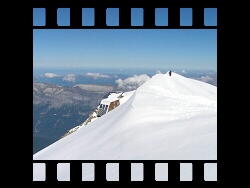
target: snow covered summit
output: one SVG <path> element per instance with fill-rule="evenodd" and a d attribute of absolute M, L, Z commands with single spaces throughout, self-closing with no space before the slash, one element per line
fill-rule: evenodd
<path fill-rule="evenodd" d="M 108 113 L 92 122 L 86 126 L 56 142 L 33 155 L 33 160 L 38 160 L 42 159 L 49 160 L 85 160 L 87 159 L 100 160 L 104 159 L 109 160 L 148 160 L 152 159 L 159 160 L 217 160 L 217 87 L 203 82 L 185 77 L 175 73 L 171 75 L 165 74 L 156 74 L 136 90 L 130 92 L 124 93 L 124 97 L 120 101 L 120 105 Z"/>

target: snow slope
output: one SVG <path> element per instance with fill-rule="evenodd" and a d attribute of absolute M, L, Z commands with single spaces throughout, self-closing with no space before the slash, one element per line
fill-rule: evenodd
<path fill-rule="evenodd" d="M 217 87 L 200 81 L 184 77 L 176 73 L 172 73 L 172 77 L 167 74 L 157 74 L 134 91 L 126 93 L 121 100 L 121 105 L 108 113 L 92 122 L 88 125 L 67 136 L 44 149 L 33 155 L 33 160 L 83 160 L 87 159 L 98 160 L 178 160 L 217 160 Z M 43 176 L 34 163 L 34 180 L 38 180 Z M 215 167 L 213 167 L 208 176 L 215 178 Z M 66 170 L 66 168 L 62 168 L 59 174 Z"/>

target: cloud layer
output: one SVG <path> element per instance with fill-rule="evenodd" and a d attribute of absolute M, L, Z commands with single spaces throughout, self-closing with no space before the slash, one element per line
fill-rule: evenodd
<path fill-rule="evenodd" d="M 109 78 L 109 76 L 107 75 L 96 73 L 88 73 L 84 75 L 92 77 L 94 77 L 94 79 L 101 78 Z"/>
<path fill-rule="evenodd" d="M 213 81 L 213 78 L 209 76 L 202 76 L 200 79 L 202 80 L 200 81 L 207 82 Z"/>
<path fill-rule="evenodd" d="M 151 78 L 148 75 L 144 74 L 141 75 L 135 75 L 131 77 L 129 77 L 123 80 L 121 79 L 120 78 L 115 81 L 117 83 L 119 88 L 126 89 L 135 89 L 142 85 L 144 83 Z"/>
<path fill-rule="evenodd" d="M 67 75 L 62 79 L 63 81 L 74 82 L 76 81 L 75 74 L 69 74 Z"/>
<path fill-rule="evenodd" d="M 48 78 L 58 77 L 59 75 L 52 73 L 45 73 L 44 76 Z"/>

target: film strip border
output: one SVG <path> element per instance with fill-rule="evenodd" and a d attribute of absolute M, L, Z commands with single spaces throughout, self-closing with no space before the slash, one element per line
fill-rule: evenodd
<path fill-rule="evenodd" d="M 180 164 L 185 163 L 192 164 L 192 181 L 199 182 L 205 182 L 204 175 L 204 165 L 210 163 L 216 163 L 217 161 L 208 160 L 186 161 L 180 161 L 158 160 L 132 160 L 134 161 L 128 160 L 97 160 L 69 160 L 71 161 L 65 160 L 37 160 L 33 163 L 41 163 L 45 164 L 45 182 L 58 182 L 57 175 L 57 165 L 60 163 L 70 163 L 70 181 L 79 182 L 83 181 L 82 178 L 82 163 L 94 163 L 94 182 L 107 182 L 106 175 L 106 165 L 109 163 L 119 163 L 119 181 L 124 182 L 131 182 L 131 163 L 139 163 L 143 164 L 143 182 L 156 182 L 155 168 L 155 164 L 162 163 L 168 163 L 168 168 L 166 173 L 168 174 L 168 181 L 175 182 L 181 181 L 180 178 Z"/>
<path fill-rule="evenodd" d="M 204 5 L 200 6 L 194 5 L 190 6 L 184 5 L 181 7 L 186 8 L 192 8 L 192 26 L 180 26 L 180 7 L 174 6 L 166 7 L 155 6 L 145 7 L 137 7 L 143 9 L 143 26 L 131 26 L 131 9 L 135 7 L 121 7 L 117 6 L 117 7 L 112 6 L 98 7 L 88 7 L 84 6 L 76 7 L 64 7 L 60 6 L 54 7 L 32 7 L 35 8 L 45 8 L 45 26 L 33 26 L 33 29 L 54 29 L 56 28 L 61 29 L 65 28 L 66 29 L 70 28 L 74 29 L 85 28 L 94 28 L 98 29 L 105 28 L 132 28 L 136 29 L 155 28 L 162 28 L 177 29 L 182 28 L 182 29 L 186 28 L 205 29 L 211 28 L 212 29 L 217 29 L 219 22 L 217 21 L 217 26 L 204 26 L 204 8 L 217 8 L 217 16 L 218 14 L 218 8 L 215 6 L 206 6 Z M 113 7 L 119 9 L 119 26 L 107 26 L 106 21 L 106 9 Z M 155 8 L 168 8 L 168 26 L 156 26 L 155 21 Z M 70 26 L 58 26 L 57 21 L 57 12 L 58 8 L 70 8 Z M 94 26 L 82 26 L 82 8 L 94 8 Z"/>
<path fill-rule="evenodd" d="M 70 5 L 64 4 L 53 6 L 36 5 L 31 8 L 45 8 L 45 26 L 33 26 L 33 15 L 31 21 L 33 29 L 80 29 L 85 28 L 98 29 L 109 28 L 116 29 L 123 28 L 144 29 L 151 28 L 162 29 L 166 28 L 171 29 L 218 29 L 220 24 L 219 20 L 219 8 L 217 2 L 213 1 L 205 2 L 200 2 L 197 5 L 197 1 L 188 2 L 182 1 L 176 1 L 176 3 L 168 3 L 162 1 L 160 4 L 150 2 L 150 6 L 146 7 L 145 5 L 141 6 L 140 3 L 136 4 L 136 3 L 124 6 L 124 7 L 119 4 L 115 5 L 114 3 L 110 4 L 105 3 L 105 6 L 96 6 L 97 2 L 80 4 L 72 6 Z M 175 182 L 180 181 L 180 163 L 192 163 L 192 181 L 201 182 L 205 181 L 204 178 L 204 163 L 217 163 L 217 160 L 201 160 L 187 161 L 175 160 L 171 161 L 167 160 L 144 160 L 140 161 L 136 160 L 131 161 L 117 160 L 75 160 L 64 161 L 60 160 L 37 160 L 32 163 L 41 163 L 45 164 L 45 181 L 52 182 L 57 182 L 57 167 L 58 163 L 70 163 L 70 181 L 81 182 L 82 180 L 82 163 L 94 163 L 94 172 L 95 182 L 103 182 L 107 181 L 106 176 L 106 163 L 119 163 L 119 181 L 123 182 L 126 181 L 131 181 L 131 163 L 143 163 L 143 181 L 148 182 L 156 182 L 155 177 L 155 163 L 168 163 L 168 181 Z M 204 26 L 204 8 L 217 8 L 217 26 Z M 70 8 L 70 26 L 58 26 L 57 21 L 57 8 Z M 119 8 L 119 26 L 107 26 L 106 21 L 106 8 Z M 155 8 L 168 8 L 168 26 L 156 26 L 155 21 Z M 82 26 L 82 8 L 94 8 L 94 26 Z M 143 8 L 143 26 L 131 26 L 131 8 Z M 192 26 L 180 26 L 180 8 L 192 8 Z"/>

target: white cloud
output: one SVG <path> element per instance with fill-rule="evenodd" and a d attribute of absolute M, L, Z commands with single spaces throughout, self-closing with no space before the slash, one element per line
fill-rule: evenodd
<path fill-rule="evenodd" d="M 52 73 L 45 73 L 44 76 L 48 78 L 58 77 L 59 75 Z"/>
<path fill-rule="evenodd" d="M 88 73 L 84 75 L 92 77 L 94 77 L 94 79 L 101 78 L 109 78 L 109 76 L 107 75 L 96 73 Z"/>
<path fill-rule="evenodd" d="M 115 81 L 118 85 L 118 87 L 123 88 L 131 89 L 135 89 L 142 85 L 144 83 L 151 78 L 148 75 L 144 74 L 140 75 L 135 75 L 131 77 L 129 77 L 123 80 L 121 79 L 120 78 Z"/>
<path fill-rule="evenodd" d="M 69 74 L 62 79 L 63 81 L 74 82 L 76 81 L 75 75 L 73 74 Z"/>
<path fill-rule="evenodd" d="M 201 79 L 201 81 L 205 82 L 214 81 L 212 80 L 214 79 L 209 76 L 202 76 Z"/>

